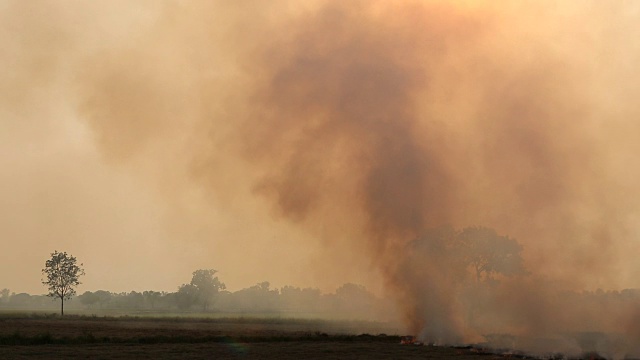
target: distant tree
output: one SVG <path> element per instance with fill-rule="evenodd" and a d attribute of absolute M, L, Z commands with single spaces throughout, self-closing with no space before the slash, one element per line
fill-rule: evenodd
<path fill-rule="evenodd" d="M 82 304 L 90 308 L 92 308 L 95 304 L 99 302 L 100 298 L 97 294 L 90 291 L 85 291 L 84 293 L 78 296 L 78 298 Z"/>
<path fill-rule="evenodd" d="M 250 288 L 252 288 L 257 290 L 258 291 L 263 291 L 265 292 L 270 290 L 270 282 L 266 281 L 265 281 L 258 283 Z"/>
<path fill-rule="evenodd" d="M 284 310 L 288 310 L 305 311 L 310 312 L 315 311 L 319 308 L 321 299 L 321 291 L 316 288 L 302 288 L 291 286 L 285 286 L 280 289 L 280 296 L 281 304 Z"/>
<path fill-rule="evenodd" d="M 146 303 L 150 304 L 151 309 L 154 309 L 157 302 L 162 296 L 162 293 L 155 291 L 144 291 L 143 294 Z"/>
<path fill-rule="evenodd" d="M 27 308 L 31 306 L 33 302 L 34 297 L 27 293 L 19 293 L 17 294 L 13 294 L 10 298 L 10 304 L 15 307 L 20 307 Z"/>
<path fill-rule="evenodd" d="M 363 285 L 356 284 L 352 283 L 345 283 L 336 290 L 336 295 L 341 297 L 350 298 L 365 296 L 366 297 L 370 295 L 370 294 Z"/>
<path fill-rule="evenodd" d="M 0 291 L 0 302 L 1 302 L 5 303 L 9 301 L 10 294 L 10 290 L 6 288 L 5 288 L 1 290 Z"/>
<path fill-rule="evenodd" d="M 454 243 L 457 232 L 453 227 L 447 225 L 438 227 L 424 229 L 420 235 L 420 236 L 409 243 L 411 247 L 412 252 L 433 254 L 438 256 L 443 255 L 449 252 L 451 247 Z"/>
<path fill-rule="evenodd" d="M 64 301 L 70 299 L 76 292 L 75 288 L 80 284 L 79 277 L 85 274 L 84 270 L 81 266 L 84 264 L 77 265 L 77 261 L 75 257 L 69 255 L 65 252 L 59 252 L 55 251 L 51 254 L 51 258 L 45 262 L 45 268 L 42 269 L 42 273 L 47 278 L 42 280 L 42 284 L 48 286 L 48 292 L 47 296 L 61 299 L 61 316 L 64 316 Z"/>
<path fill-rule="evenodd" d="M 143 294 L 135 291 L 131 291 L 130 293 L 126 294 L 126 307 L 129 308 L 140 309 L 144 304 L 144 298 Z"/>
<path fill-rule="evenodd" d="M 452 283 L 462 282 L 468 275 L 467 266 L 459 248 L 456 244 L 456 237 L 459 232 L 450 225 L 424 229 L 417 238 L 407 244 L 406 260 L 400 264 L 401 271 L 404 281 L 412 282 L 422 289 L 417 290 L 426 294 L 434 290 L 429 287 L 435 282 L 429 281 L 423 281 L 424 276 L 437 277 L 443 282 Z M 438 268 L 447 268 L 446 272 L 436 272 Z"/>
<path fill-rule="evenodd" d="M 196 302 L 198 298 L 198 290 L 196 286 L 189 284 L 182 284 L 179 288 L 175 296 L 176 304 L 179 309 L 186 310 L 192 307 Z"/>
<path fill-rule="evenodd" d="M 273 311 L 279 307 L 279 296 L 280 294 L 278 289 L 271 289 L 269 281 L 264 281 L 252 286 L 233 293 L 233 302 L 235 307 L 248 311 Z"/>
<path fill-rule="evenodd" d="M 110 292 L 105 290 L 98 290 L 94 292 L 95 295 L 98 299 L 98 304 L 101 309 L 103 308 L 105 304 L 108 304 L 111 300 L 113 296 L 114 295 Z"/>
<path fill-rule="evenodd" d="M 335 310 L 343 312 L 346 311 L 353 315 L 356 314 L 361 315 L 365 313 L 369 313 L 372 309 L 376 300 L 375 296 L 371 293 L 362 285 L 350 283 L 345 283 L 335 291 L 335 295 L 336 303 L 333 305 L 337 307 Z"/>
<path fill-rule="evenodd" d="M 468 227 L 462 230 L 456 237 L 457 248 L 465 262 L 474 271 L 477 282 L 491 279 L 494 274 L 500 274 L 508 276 L 527 274 L 521 256 L 522 246 L 514 239 L 504 236 L 498 235 L 496 231 L 490 228 L 476 226 L 478 227 Z"/>
<path fill-rule="evenodd" d="M 217 270 L 211 269 L 201 269 L 193 272 L 193 275 L 190 284 L 196 288 L 196 297 L 203 307 L 203 311 L 207 311 L 208 307 L 210 303 L 218 292 L 226 288 L 225 284 L 221 282 L 218 278 L 213 276 L 217 273 Z"/>

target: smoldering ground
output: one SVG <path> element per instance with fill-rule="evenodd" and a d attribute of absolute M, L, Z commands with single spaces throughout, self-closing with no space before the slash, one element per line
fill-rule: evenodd
<path fill-rule="evenodd" d="M 395 296 L 408 327 L 429 341 L 447 343 L 477 341 L 488 329 L 547 339 L 567 331 L 578 331 L 570 319 L 559 321 L 567 308 L 552 299 L 559 290 L 637 287 L 638 268 L 633 255 L 638 246 L 636 169 L 632 165 L 638 146 L 637 69 L 638 5 L 621 2 L 483 4 L 428 1 L 219 2 L 155 2 L 123 3 L 6 3 L 2 11 L 18 25 L 4 33 L 20 51 L 4 57 L 9 65 L 2 93 L 23 93 L 22 102 L 3 95 L 4 107 L 27 108 L 34 103 L 28 84 L 39 82 L 63 92 L 78 118 L 87 124 L 106 164 L 131 170 L 153 185 L 175 209 L 176 223 L 214 216 L 208 206 L 189 207 L 189 199 L 204 197 L 218 209 L 229 209 L 276 224 L 290 223 L 309 234 L 304 241 L 321 244 L 329 253 L 348 254 L 357 264 L 377 269 L 389 294 Z M 463 286 L 452 279 L 450 256 L 434 247 L 416 260 L 406 244 L 443 224 L 460 228 L 479 223 L 515 238 L 524 246 L 523 257 L 530 273 L 526 279 L 505 279 L 484 309 L 502 320 L 473 326 L 464 317 Z M 594 324 L 611 315 L 620 321 L 606 331 L 637 334 L 623 319 L 636 308 L 623 313 L 594 315 Z M 316 264 L 316 268 L 337 274 L 336 264 Z M 562 351 L 572 351 L 576 344 L 560 345 Z"/>

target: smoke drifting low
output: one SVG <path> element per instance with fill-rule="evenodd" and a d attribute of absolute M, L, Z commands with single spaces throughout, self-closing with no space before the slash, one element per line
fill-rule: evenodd
<path fill-rule="evenodd" d="M 142 2 L 134 12 L 128 3 L 77 4 L 44 21 L 65 30 L 62 43 L 51 50 L 72 64 L 51 73 L 66 76 L 70 101 L 77 105 L 77 115 L 89 125 L 106 162 L 116 167 L 129 167 L 159 188 L 171 205 L 182 210 L 190 196 L 204 196 L 222 210 L 228 208 L 248 216 L 271 214 L 273 223 L 291 222 L 332 251 L 349 255 L 379 271 L 389 294 L 396 296 L 410 330 L 435 343 L 477 342 L 488 330 L 509 331 L 523 336 L 554 337 L 558 331 L 580 331 L 573 323 L 559 321 L 566 307 L 553 300 L 559 290 L 636 287 L 640 268 L 633 260 L 638 247 L 639 188 L 633 161 L 640 146 L 637 98 L 640 89 L 635 65 L 640 60 L 638 6 L 620 2 L 483 4 L 422 1 L 277 2 L 239 1 L 235 2 Z M 454 281 L 448 256 L 435 244 L 418 259 L 406 244 L 445 224 L 458 228 L 479 224 L 516 238 L 524 247 L 523 255 L 530 274 L 524 279 L 504 281 L 490 300 L 496 318 L 477 329 L 468 324 L 459 295 L 465 290 Z M 86 13 L 106 13 L 96 24 L 82 24 Z M 606 330 L 632 335 L 639 331 L 621 327 Z M 211 215 L 204 206 L 190 215 L 205 218 Z M 3 11 L 14 11 L 22 6 L 10 2 Z M 124 17 L 107 16 L 125 8 Z M 571 344 L 557 350 L 572 351 Z"/>

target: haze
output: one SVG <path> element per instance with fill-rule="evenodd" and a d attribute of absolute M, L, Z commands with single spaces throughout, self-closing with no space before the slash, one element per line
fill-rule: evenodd
<path fill-rule="evenodd" d="M 0 257 L 0 286 L 32 293 L 41 293 L 40 268 L 52 250 L 69 251 L 86 265 L 82 290 L 173 290 L 197 268 L 215 268 L 231 290 L 268 280 L 274 285 L 316 286 L 329 291 L 346 282 L 361 283 L 377 293 L 416 299 L 419 288 L 437 296 L 428 303 L 446 302 L 451 291 L 438 259 L 427 258 L 424 279 L 403 274 L 405 245 L 431 227 L 484 225 L 515 238 L 524 246 L 523 258 L 535 281 L 568 290 L 640 288 L 638 172 L 634 165 L 639 149 L 640 41 L 640 6 L 634 2 L 551 2 L 329 1 L 175 1 L 3 1 L 0 6 L 0 185 L 0 237 L 4 244 Z M 466 333 L 453 325 L 443 333 Z M 413 322 L 416 308 L 404 314 Z M 453 324 L 457 320 L 443 316 L 443 323 Z"/>

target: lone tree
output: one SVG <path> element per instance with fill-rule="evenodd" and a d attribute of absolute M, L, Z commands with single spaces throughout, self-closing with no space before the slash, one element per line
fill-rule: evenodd
<path fill-rule="evenodd" d="M 507 236 L 500 236 L 494 229 L 477 226 L 464 228 L 457 236 L 457 244 L 462 255 L 465 261 L 475 272 L 476 282 L 479 283 L 482 279 L 487 280 L 491 279 L 493 274 L 500 274 L 505 276 L 522 275 L 527 273 L 520 255 L 523 248 L 516 240 Z"/>
<path fill-rule="evenodd" d="M 41 273 L 46 276 L 46 280 L 42 280 L 43 285 L 47 286 L 49 292 L 47 296 L 61 299 L 61 316 L 64 316 L 64 301 L 70 299 L 76 292 L 75 288 L 80 284 L 79 277 L 85 274 L 82 263 L 78 267 L 76 258 L 64 252 L 60 252 L 54 251 L 51 255 L 51 259 L 47 260 L 44 268 Z"/>

